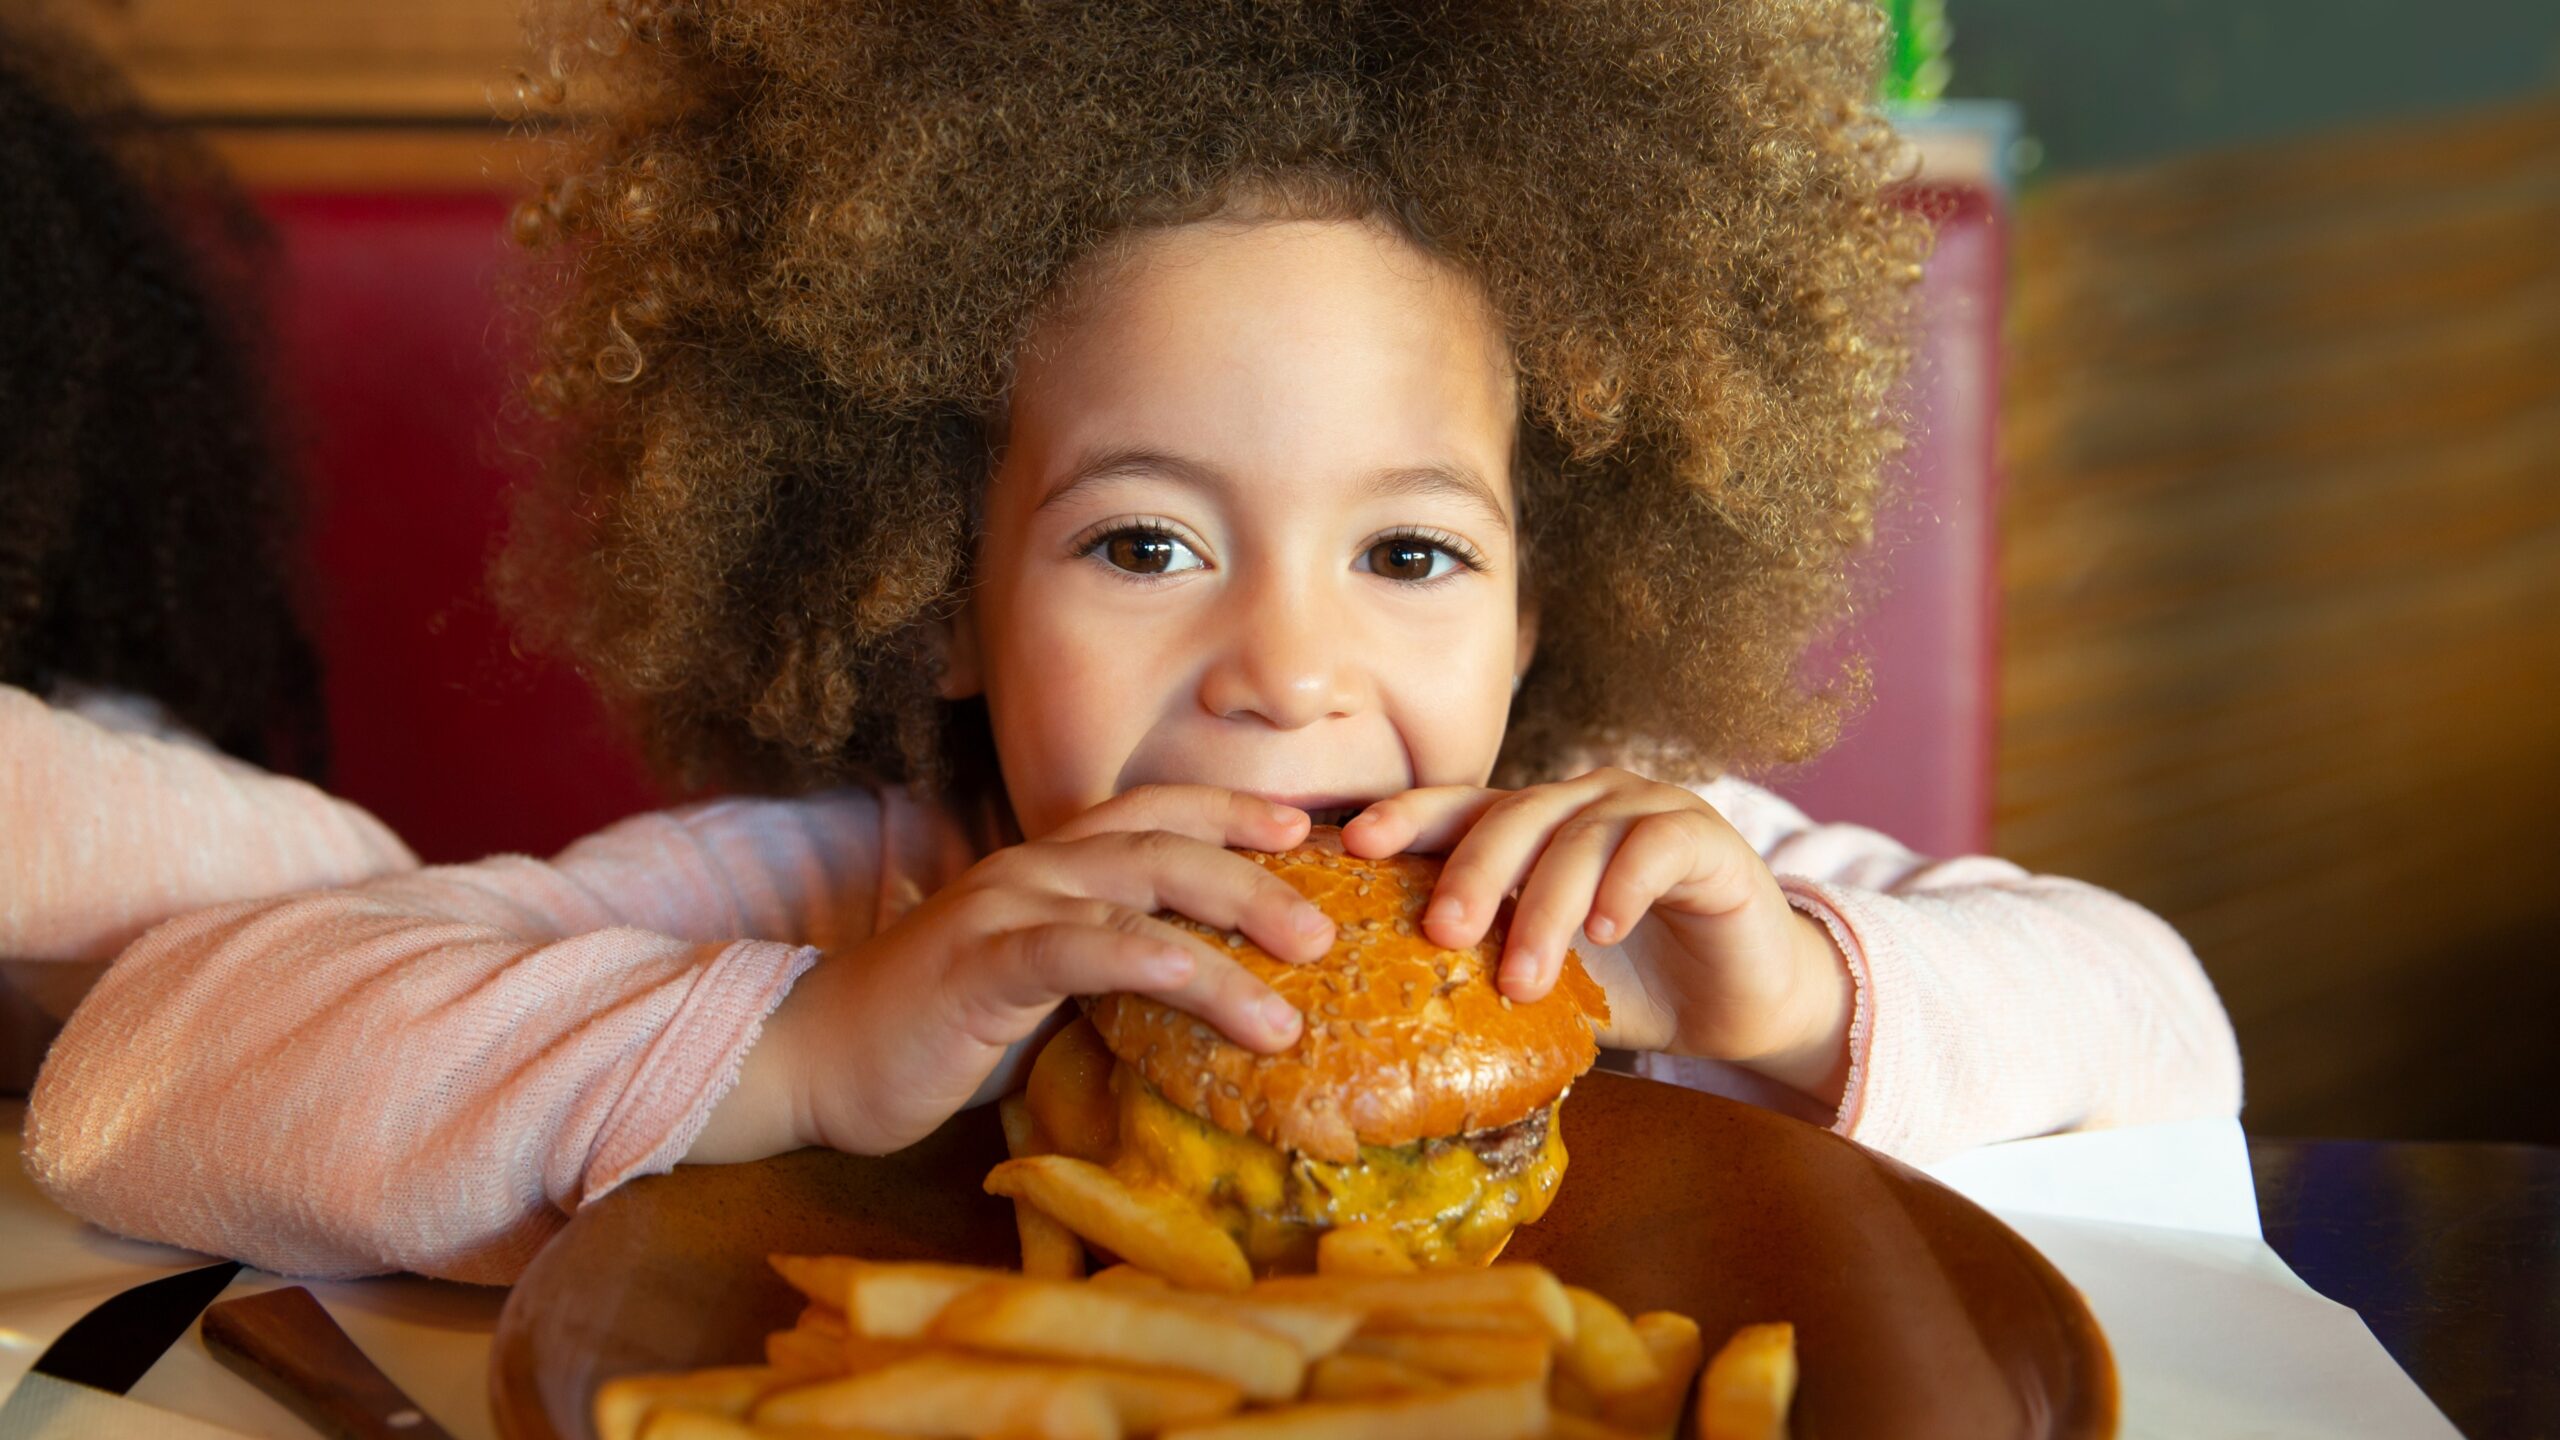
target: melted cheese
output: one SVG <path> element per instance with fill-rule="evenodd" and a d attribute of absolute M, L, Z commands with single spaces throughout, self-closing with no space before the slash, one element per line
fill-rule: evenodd
<path fill-rule="evenodd" d="M 1119 1101 L 1119 1152 L 1112 1167 L 1123 1180 L 1192 1197 L 1209 1217 L 1235 1236 L 1258 1272 L 1312 1268 L 1316 1235 L 1335 1226 L 1366 1222 L 1385 1223 L 1423 1266 L 1487 1263 L 1515 1227 L 1535 1221 L 1552 1201 L 1566 1162 L 1558 1118 L 1551 1112 L 1543 1145 L 1531 1162 L 1507 1180 L 1495 1180 L 1485 1163 L 1463 1144 L 1363 1147 L 1356 1162 L 1331 1164 L 1288 1154 L 1255 1138 L 1228 1132 L 1173 1105 L 1123 1065 L 1112 1074 Z"/>

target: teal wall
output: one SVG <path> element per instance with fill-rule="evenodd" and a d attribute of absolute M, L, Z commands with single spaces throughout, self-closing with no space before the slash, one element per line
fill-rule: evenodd
<path fill-rule="evenodd" d="M 1951 96 L 2004 98 L 2021 105 L 2026 132 L 2041 150 L 2041 165 L 2028 181 L 2258 140 L 2488 104 L 2560 89 L 2560 0 L 1945 0 L 1953 30 Z"/>

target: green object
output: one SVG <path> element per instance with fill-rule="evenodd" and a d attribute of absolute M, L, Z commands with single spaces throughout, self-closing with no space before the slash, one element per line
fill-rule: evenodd
<path fill-rule="evenodd" d="M 1952 35 L 1943 0 L 1882 0 L 1890 25 L 1889 50 L 1881 86 L 1881 98 L 1888 103 L 1923 104 L 1939 99 L 1946 89 L 1951 70 L 1948 51 Z"/>

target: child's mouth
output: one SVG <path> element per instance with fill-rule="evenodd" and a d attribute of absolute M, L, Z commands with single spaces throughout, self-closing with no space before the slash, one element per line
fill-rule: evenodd
<path fill-rule="evenodd" d="M 1319 826 L 1341 826 L 1366 809 L 1366 805 L 1350 805 L 1308 809 L 1311 824 Z"/>

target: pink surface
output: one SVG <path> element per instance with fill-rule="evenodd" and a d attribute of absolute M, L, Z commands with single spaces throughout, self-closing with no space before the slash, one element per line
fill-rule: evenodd
<path fill-rule="evenodd" d="M 1915 191 L 1911 201 L 1936 221 L 1937 243 L 1922 289 L 1923 330 L 1910 387 L 1912 441 L 1880 515 L 1878 544 L 1857 573 L 1863 613 L 1851 640 L 1871 658 L 1874 703 L 1852 722 L 1839 746 L 1800 772 L 1780 778 L 1775 787 L 1820 819 L 1868 824 L 1928 854 L 1971 854 L 1990 849 L 1991 773 L 1996 714 L 1997 622 L 1995 425 L 2006 230 L 1999 199 L 1988 189 L 1939 186 Z"/>

